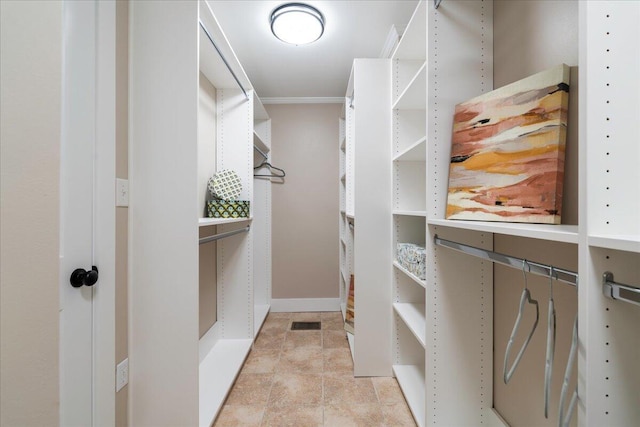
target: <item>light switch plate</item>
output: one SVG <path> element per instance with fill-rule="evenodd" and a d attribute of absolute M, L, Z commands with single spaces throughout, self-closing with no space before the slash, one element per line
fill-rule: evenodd
<path fill-rule="evenodd" d="M 120 391 L 124 386 L 128 384 L 128 357 L 121 362 L 117 365 L 116 374 L 116 392 Z"/>
<path fill-rule="evenodd" d="M 127 179 L 116 179 L 116 207 L 129 207 L 129 184 Z"/>

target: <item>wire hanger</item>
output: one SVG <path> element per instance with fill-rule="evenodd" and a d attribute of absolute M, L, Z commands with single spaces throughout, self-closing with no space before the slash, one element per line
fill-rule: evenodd
<path fill-rule="evenodd" d="M 269 169 L 277 171 L 275 172 L 277 173 L 265 174 L 255 174 L 254 172 L 254 177 L 267 177 L 284 178 L 286 175 L 285 171 L 272 165 L 264 159 L 261 164 L 255 167 L 254 166 L 254 171 L 258 169 L 260 169 L 264 167 L 268 167 Z"/>
<path fill-rule="evenodd" d="M 528 265 L 526 260 L 523 260 L 523 266 L 522 268 L 524 280 L 524 288 L 521 297 L 517 318 L 510 336 L 505 353 L 503 369 L 503 375 L 504 383 L 507 384 L 513 375 L 522 358 L 525 351 L 529 344 L 538 324 L 539 316 L 539 307 L 537 301 L 532 299 L 529 291 L 527 287 L 527 281 L 525 269 L 525 265 Z M 536 311 L 536 319 L 528 336 L 517 355 L 512 366 L 508 370 L 508 361 L 512 346 L 519 329 L 525 307 L 525 303 L 535 305 Z"/>
<path fill-rule="evenodd" d="M 560 400 L 558 424 L 559 427 L 566 427 L 570 425 L 571 420 L 577 401 L 578 395 L 577 384 L 570 400 L 566 415 L 564 411 L 564 405 L 569 386 L 569 382 L 575 361 L 578 347 L 578 314 L 576 314 L 573 328 L 571 350 L 570 348 L 569 359 L 566 368 L 562 387 Z"/>
<path fill-rule="evenodd" d="M 553 296 L 553 281 L 554 267 L 551 266 L 549 276 L 549 296 L 548 311 L 547 334 L 547 344 L 545 362 L 544 404 L 544 412 L 545 418 L 548 418 L 550 393 L 551 393 L 551 382 L 555 348 L 556 332 L 556 314 Z"/>

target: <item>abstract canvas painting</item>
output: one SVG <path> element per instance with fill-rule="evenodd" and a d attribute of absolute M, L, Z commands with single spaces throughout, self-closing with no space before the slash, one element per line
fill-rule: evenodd
<path fill-rule="evenodd" d="M 569 88 L 569 66 L 562 64 L 457 105 L 455 108 L 446 219 L 560 224 L 561 219 L 563 177 Z"/>

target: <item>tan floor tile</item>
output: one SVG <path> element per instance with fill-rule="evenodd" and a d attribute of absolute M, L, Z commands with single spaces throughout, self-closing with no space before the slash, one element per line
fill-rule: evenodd
<path fill-rule="evenodd" d="M 321 347 L 304 347 L 300 348 L 285 349 L 281 354 L 280 360 L 276 369 L 277 373 L 322 373 L 323 369 L 323 353 Z"/>
<path fill-rule="evenodd" d="M 282 427 L 310 427 L 323 426 L 323 406 L 285 406 L 283 407 L 268 407 L 264 416 L 262 426 L 269 427 L 273 426 Z"/>
<path fill-rule="evenodd" d="M 254 348 L 263 348 L 280 349 L 283 345 L 286 332 L 277 330 L 268 330 L 264 331 L 261 331 L 257 337 L 254 343 Z"/>
<path fill-rule="evenodd" d="M 384 405 L 399 403 L 406 404 L 405 400 L 399 385 L 394 377 L 373 377 L 372 381 L 380 403 Z"/>
<path fill-rule="evenodd" d="M 343 372 L 350 377 L 353 373 L 353 360 L 349 349 L 341 348 L 329 348 L 323 350 L 324 368 L 324 372 Z"/>
<path fill-rule="evenodd" d="M 274 373 L 280 358 L 281 349 L 261 348 L 253 348 L 251 351 L 242 369 L 242 373 Z"/>
<path fill-rule="evenodd" d="M 213 426 L 216 427 L 236 427 L 240 426 L 247 427 L 257 427 L 261 425 L 263 415 L 265 411 L 263 407 L 253 406 L 230 406 L 224 405 Z"/>
<path fill-rule="evenodd" d="M 323 377 L 324 401 L 325 405 L 379 404 L 371 378 L 355 378 L 350 375 L 347 376 L 340 373 L 325 373 Z"/>
<path fill-rule="evenodd" d="M 323 312 L 322 319 L 322 329 L 328 329 L 338 331 L 344 330 L 344 320 L 342 317 L 342 313 L 335 313 L 337 315 L 326 316 Z"/>
<path fill-rule="evenodd" d="M 265 331 L 288 331 L 290 323 L 290 319 L 282 318 L 275 318 L 273 319 L 267 319 L 264 323 L 262 327 L 260 332 Z"/>
<path fill-rule="evenodd" d="M 279 406 L 322 405 L 322 374 L 299 374 L 283 373 L 275 375 L 271 392 L 268 403 L 268 407 Z"/>
<path fill-rule="evenodd" d="M 321 316 L 322 316 L 321 312 L 298 312 L 296 313 L 292 313 L 291 320 L 294 321 L 303 321 L 307 322 L 316 321 L 321 321 Z"/>
<path fill-rule="evenodd" d="M 309 347 L 322 348 L 322 335 L 321 331 L 288 331 L 285 337 L 285 349 L 304 348 Z"/>
<path fill-rule="evenodd" d="M 268 315 L 266 320 L 275 319 L 290 319 L 292 314 L 293 313 L 287 312 L 274 312 L 270 311 Z"/>
<path fill-rule="evenodd" d="M 380 427 L 384 426 L 384 417 L 379 405 L 375 404 L 359 404 L 355 405 L 333 405 L 325 406 L 324 413 L 324 422 L 326 426 L 345 427 Z"/>
<path fill-rule="evenodd" d="M 343 320 L 341 311 L 333 311 L 331 312 L 321 312 L 321 318 L 323 321 L 328 320 L 338 320 L 342 321 Z"/>
<path fill-rule="evenodd" d="M 346 336 L 346 332 L 343 330 L 323 330 L 323 348 L 327 349 L 328 348 L 349 348 L 348 343 Z"/>
<path fill-rule="evenodd" d="M 416 424 L 410 411 L 406 403 L 395 403 L 397 404 L 385 405 L 381 406 L 385 421 L 385 425 L 392 427 L 416 427 Z"/>
<path fill-rule="evenodd" d="M 241 373 L 238 377 L 226 401 L 226 405 L 259 405 L 266 406 L 272 386 L 273 374 L 263 374 Z"/>

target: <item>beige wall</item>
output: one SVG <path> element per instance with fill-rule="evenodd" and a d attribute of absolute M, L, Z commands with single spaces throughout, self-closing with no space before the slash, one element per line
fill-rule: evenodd
<path fill-rule="evenodd" d="M 116 178 L 128 179 L 128 34 L 129 0 L 119 0 L 116 4 Z M 128 207 L 116 207 L 116 311 L 115 322 L 116 344 L 115 342 L 116 364 L 128 357 L 128 211 Z M 116 425 L 120 427 L 128 426 L 128 385 L 116 393 Z"/>
<path fill-rule="evenodd" d="M 577 289 L 554 281 L 554 296 L 557 318 L 556 350 L 553 370 L 549 420 L 543 414 L 544 373 L 549 286 L 549 280 L 543 277 L 527 275 L 528 286 L 533 298 L 539 301 L 540 317 L 538 327 L 520 365 L 507 386 L 502 379 L 504 353 L 516 316 L 524 281 L 521 270 L 495 265 L 494 273 L 494 406 L 511 426 L 548 426 L 557 425 L 558 402 L 569 350 L 574 317 L 577 310 Z M 494 1 L 494 87 L 499 87 L 561 63 L 572 66 L 563 205 L 563 224 L 577 224 L 578 201 L 577 197 L 578 133 L 577 122 L 578 90 L 577 71 L 578 57 L 578 1 Z M 497 252 L 577 271 L 577 245 L 545 242 L 540 240 L 510 237 L 495 234 L 494 247 Z M 517 352 L 534 318 L 529 309 L 521 327 L 521 333 L 516 339 L 513 354 Z"/>
<path fill-rule="evenodd" d="M 59 194 L 62 18 L 62 3 L 49 1 L 4 1 L 0 2 L 0 83 L 1 162 L 0 231 L 0 335 L 1 339 L 0 362 L 0 426 L 56 426 L 59 421 L 59 212 Z"/>
<path fill-rule="evenodd" d="M 286 171 L 285 183 L 274 183 L 272 190 L 273 221 L 272 225 L 273 279 L 272 295 L 274 299 L 305 298 L 339 298 L 338 279 L 339 270 L 338 221 L 339 158 L 338 153 L 338 119 L 341 106 L 334 104 L 302 104 L 298 105 L 267 105 L 266 109 L 272 120 L 272 142 L 273 154 L 270 160 L 272 164 Z"/>

